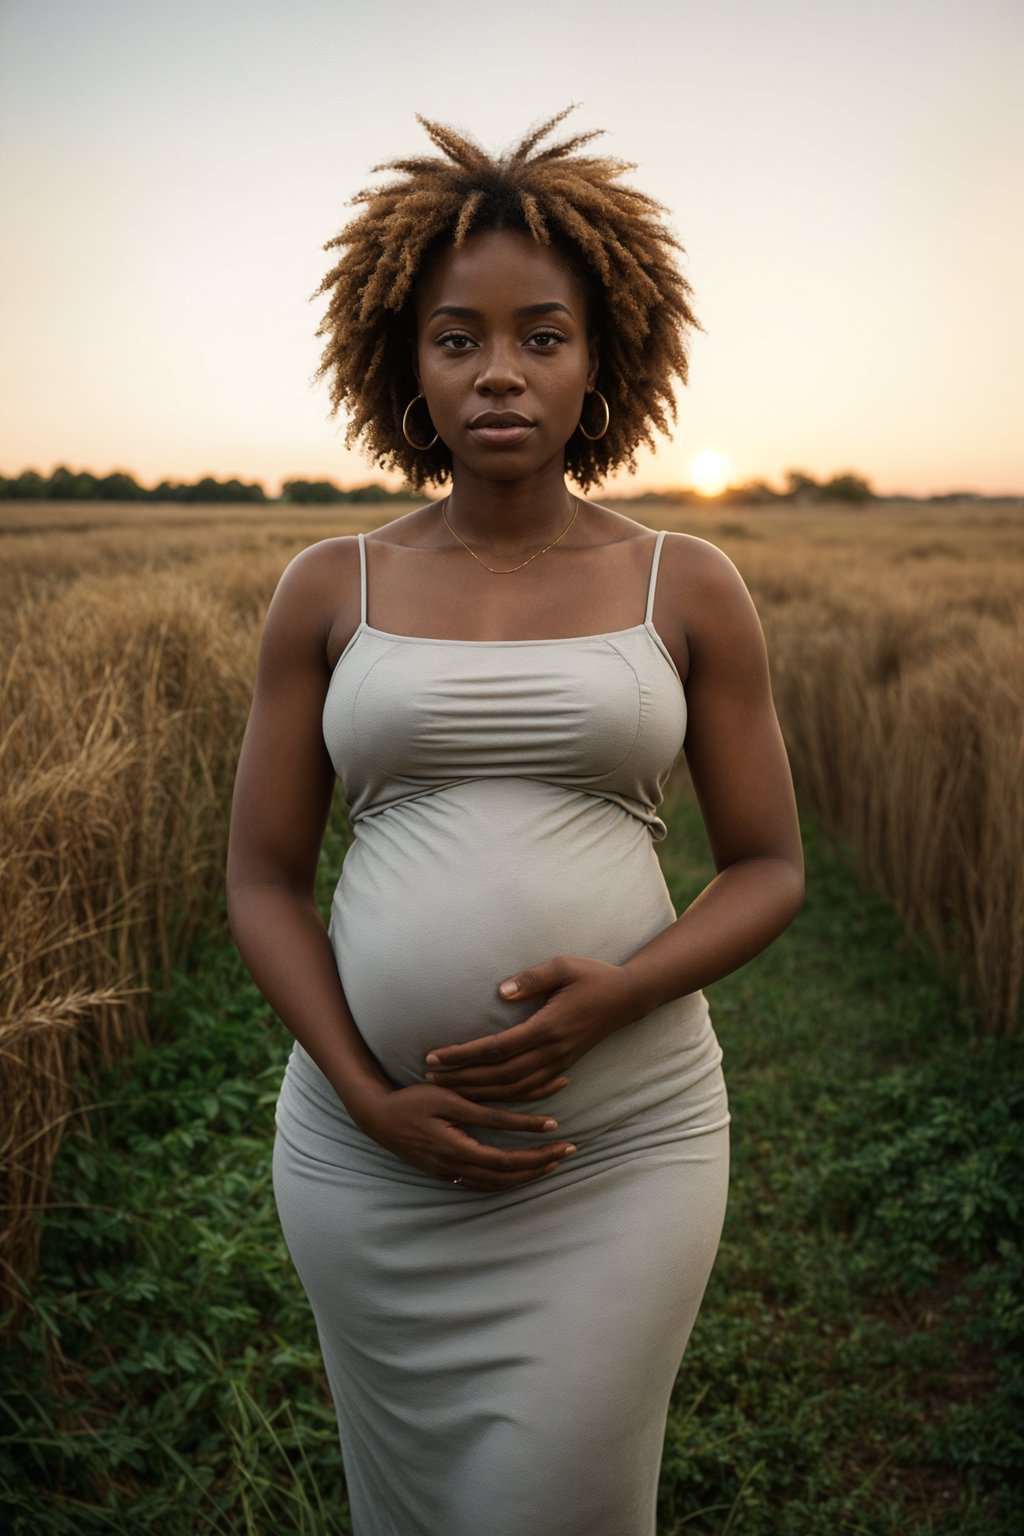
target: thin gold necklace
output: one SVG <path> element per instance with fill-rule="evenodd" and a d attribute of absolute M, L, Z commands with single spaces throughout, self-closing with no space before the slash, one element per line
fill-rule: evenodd
<path fill-rule="evenodd" d="M 577 515 L 581 504 L 578 498 L 573 494 L 574 510 L 569 522 L 556 539 L 533 554 L 520 564 L 512 568 L 498 569 L 486 565 L 453 529 L 446 515 L 445 507 L 450 500 L 450 492 L 441 503 L 441 514 L 444 522 L 450 533 L 471 555 L 480 564 L 492 574 L 510 574 L 522 569 L 532 561 L 558 544 L 570 530 Z"/>

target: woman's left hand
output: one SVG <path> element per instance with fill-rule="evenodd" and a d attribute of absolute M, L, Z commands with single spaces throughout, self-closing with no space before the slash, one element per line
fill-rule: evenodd
<path fill-rule="evenodd" d="M 549 992 L 549 998 L 525 1021 L 477 1040 L 433 1050 L 426 1056 L 426 1081 L 451 1087 L 473 1101 L 513 1100 L 526 1101 L 547 1097 L 569 1082 L 563 1074 L 600 1041 L 642 1015 L 634 985 L 621 966 L 586 957 L 558 956 L 505 980 L 497 990 L 503 999 L 516 1002 Z"/>

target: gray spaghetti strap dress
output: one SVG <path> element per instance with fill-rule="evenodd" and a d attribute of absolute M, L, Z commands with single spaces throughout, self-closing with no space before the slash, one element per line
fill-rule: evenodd
<path fill-rule="evenodd" d="M 718 1047 L 702 992 L 665 1004 L 596 1046 L 570 1072 L 571 1083 L 548 1101 L 509 1107 L 552 1112 L 579 1150 L 555 1173 L 506 1192 L 473 1192 L 423 1174 L 361 1133 L 313 1059 L 295 1042 L 276 1106 L 273 1186 L 286 1243 L 312 1307 L 334 1402 L 355 1536 L 654 1536 L 657 1486 L 670 1392 L 713 1264 L 723 1222 L 728 1178 L 728 1109 Z M 663 533 L 655 541 L 644 621 L 624 630 L 564 639 L 465 642 L 389 634 L 366 623 L 366 551 L 360 534 L 362 620 L 333 671 L 323 713 L 323 733 L 350 808 L 354 832 L 333 900 L 329 932 L 347 1002 L 359 1030 L 396 1086 L 422 1082 L 429 1048 L 476 1038 L 525 1018 L 543 999 L 506 1003 L 496 993 L 503 978 L 561 952 L 622 962 L 676 918 L 653 845 L 667 832 L 656 811 L 686 730 L 684 687 L 651 618 Z M 494 1145 L 538 1144 L 518 1133 L 476 1132 Z"/>

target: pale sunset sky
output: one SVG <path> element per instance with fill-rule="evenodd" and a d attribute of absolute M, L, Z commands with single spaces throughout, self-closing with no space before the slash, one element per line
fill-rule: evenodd
<path fill-rule="evenodd" d="M 858 471 L 880 492 L 1024 494 L 1024 90 L 1024 2 L 1014 0 L 519 0 L 511 6 L 401 0 L 0 0 L 0 472 L 127 469 L 144 483 L 209 474 L 261 480 L 272 495 L 285 477 L 328 477 L 347 487 L 379 476 L 362 455 L 343 449 L 343 423 L 329 418 L 326 384 L 313 384 L 322 301 L 309 302 L 329 262 L 321 246 L 352 214 L 345 206 L 379 160 L 434 151 L 413 113 L 453 123 L 496 150 L 572 101 L 580 104 L 561 132 L 605 128 L 593 149 L 638 163 L 630 180 L 668 206 L 701 322 L 673 436 L 605 489 L 622 492 L 689 483 L 691 461 L 710 449 L 728 458 L 733 480 Z"/>

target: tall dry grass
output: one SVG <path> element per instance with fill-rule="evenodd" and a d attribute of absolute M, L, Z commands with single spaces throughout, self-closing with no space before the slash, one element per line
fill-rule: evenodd
<path fill-rule="evenodd" d="M 865 869 L 960 979 L 962 993 L 983 1032 L 1013 1032 L 1018 1021 L 1024 955 L 1024 623 L 952 610 L 938 593 L 909 593 L 892 577 L 858 593 L 859 601 L 833 604 L 824 628 L 820 603 L 802 615 L 790 613 L 776 644 L 776 689 L 783 726 L 803 804 L 856 850 Z"/>
<path fill-rule="evenodd" d="M 11 1299 L 36 1262 L 36 1224 L 63 1129 L 85 1107 L 73 1098 L 75 1074 L 111 1059 L 146 1031 L 147 987 L 181 955 L 219 894 L 231 780 L 248 701 L 260 619 L 277 576 L 292 553 L 318 538 L 382 521 L 384 509 L 193 508 L 6 504 L 0 508 L 0 770 L 0 1176 L 6 1228 L 0 1243 L 0 1282 Z M 870 872 L 957 971 L 982 1029 L 1011 1032 L 1018 1018 L 1024 926 L 1024 791 L 1021 702 L 1024 692 L 1022 509 L 1008 506 L 684 510 L 661 504 L 628 509 L 656 526 L 684 527 L 732 553 L 754 592 L 769 638 L 777 700 L 802 802 L 856 849 Z"/>
<path fill-rule="evenodd" d="M 955 978 L 981 1032 L 1011 1034 L 1018 1028 L 1024 960 L 1024 505 L 967 505 L 955 507 L 888 506 L 845 514 L 818 508 L 675 521 L 723 546 L 743 570 L 759 607 L 769 642 L 776 700 L 802 806 L 855 851 L 867 875 L 889 895 Z"/>
<path fill-rule="evenodd" d="M 112 1061 L 128 1040 L 146 1035 L 146 990 L 154 972 L 169 967 L 205 917 L 220 880 L 226 798 L 248 697 L 255 625 L 216 596 L 192 590 L 179 576 L 157 576 L 143 585 L 118 575 L 84 581 L 55 597 L 34 599 L 9 614 L 3 628 L 6 654 L 0 686 L 4 727 L 0 739 L 0 1044 L 0 1163 L 6 1226 L 0 1258 L 7 1280 L 31 1271 L 35 1257 L 36 1212 L 46 1199 L 50 1167 L 67 1120 L 79 1110 L 71 1095 L 75 1072 Z"/>

